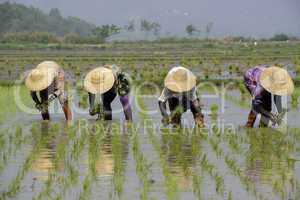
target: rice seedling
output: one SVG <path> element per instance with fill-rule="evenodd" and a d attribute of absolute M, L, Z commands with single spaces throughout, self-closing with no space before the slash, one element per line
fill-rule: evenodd
<path fill-rule="evenodd" d="M 202 195 L 201 187 L 202 181 L 201 176 L 195 175 L 193 175 L 193 180 L 192 178 L 193 184 L 193 192 L 195 196 L 196 196 L 198 200 L 201 200 L 202 198 L 201 194 Z"/>
<path fill-rule="evenodd" d="M 48 177 L 44 185 L 44 187 L 37 196 L 38 197 L 34 197 L 34 199 L 38 200 L 46 198 L 52 198 L 52 194 L 54 190 L 55 181 L 56 182 L 64 177 L 59 177 L 58 172 L 60 166 L 64 160 L 65 159 L 68 145 L 68 139 L 67 141 L 65 137 L 64 139 L 63 133 L 56 136 L 57 137 L 59 138 L 59 143 L 57 144 L 55 157 L 54 158 L 52 161 L 54 163 L 54 167 L 50 169 L 49 168 Z M 52 128 L 52 131 L 56 131 L 57 130 L 57 126 L 54 126 L 54 128 Z"/>
<path fill-rule="evenodd" d="M 215 166 L 210 163 L 209 162 L 206 154 L 203 154 L 202 158 L 201 159 L 201 169 L 209 174 L 212 179 L 213 179 L 215 183 L 216 191 L 219 195 L 223 195 L 224 191 L 224 180 L 222 176 L 218 173 Z"/>
<path fill-rule="evenodd" d="M 114 190 L 114 194 L 115 194 L 120 198 L 123 192 L 123 186 L 125 179 L 124 172 L 125 168 L 123 148 L 125 148 L 123 146 L 121 134 L 119 125 L 113 123 L 112 126 L 112 152 L 114 163 L 114 167 L 113 171 L 114 171 L 112 182 L 113 182 Z"/>
<path fill-rule="evenodd" d="M 210 107 L 211 114 L 211 118 L 214 120 L 216 120 L 218 115 L 218 112 L 219 108 L 217 104 L 212 104 Z"/>
<path fill-rule="evenodd" d="M 151 199 L 149 198 L 150 186 L 150 179 L 149 175 L 150 169 L 150 165 L 147 161 L 141 150 L 140 143 L 139 133 L 137 131 L 133 131 L 137 129 L 133 127 L 131 127 L 130 130 L 133 130 L 131 134 L 132 142 L 132 147 L 133 155 L 135 160 L 136 166 L 136 172 L 142 184 L 142 187 L 140 193 L 140 199 L 144 200 Z"/>
<path fill-rule="evenodd" d="M 160 162 L 165 180 L 166 194 L 168 199 L 172 200 L 180 198 L 178 196 L 178 190 L 176 178 L 171 174 L 167 161 L 160 147 L 160 143 L 156 137 L 152 129 L 148 127 L 147 128 L 147 132 L 149 136 L 150 141 L 154 148 L 158 154 L 160 158 Z M 141 118 L 144 120 L 145 120 L 147 116 L 146 107 L 143 101 L 143 100 L 138 98 L 137 101 L 140 107 L 143 112 L 140 113 Z"/>
<path fill-rule="evenodd" d="M 31 131 L 32 133 L 32 138 L 34 138 L 36 143 L 34 147 L 17 173 L 16 177 L 13 179 L 9 185 L 8 190 L 1 193 L 2 198 L 10 197 L 14 197 L 20 190 L 21 182 L 35 160 L 38 156 L 41 150 L 44 146 L 51 135 L 45 135 L 41 136 L 38 131 L 37 128 L 36 124 L 33 124 Z"/>
<path fill-rule="evenodd" d="M 215 139 L 211 137 L 209 140 L 210 145 L 211 145 L 214 152 L 216 153 L 217 157 L 221 157 L 223 155 L 223 151 L 220 146 L 220 142 L 219 139 Z"/>
<path fill-rule="evenodd" d="M 238 137 L 237 134 L 226 134 L 225 139 L 225 141 L 227 141 L 229 145 L 229 147 L 233 152 L 237 154 L 241 154 L 243 151 L 242 146 L 241 148 L 241 143 L 242 142 L 238 141 Z"/>
<path fill-rule="evenodd" d="M 79 199 L 82 200 L 88 200 L 90 196 L 91 190 L 91 181 L 89 176 L 87 175 L 84 180 L 82 185 L 83 189 L 81 193 L 80 194 Z"/>
<path fill-rule="evenodd" d="M 96 181 L 97 176 L 96 163 L 98 160 L 100 156 L 100 149 L 101 145 L 103 142 L 105 134 L 102 130 L 98 128 L 93 127 L 89 130 L 89 134 L 88 141 L 89 139 L 88 158 L 88 171 L 84 179 L 81 192 L 79 198 L 80 199 L 82 200 L 89 199 L 92 191 L 91 188 L 94 181 Z M 96 132 L 93 131 L 96 130 Z"/>

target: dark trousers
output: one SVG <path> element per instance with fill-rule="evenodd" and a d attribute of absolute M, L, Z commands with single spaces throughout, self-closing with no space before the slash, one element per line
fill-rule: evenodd
<path fill-rule="evenodd" d="M 168 102 L 171 114 L 171 120 L 173 124 L 180 124 L 181 122 L 181 117 L 183 113 L 190 109 L 194 116 L 194 118 L 197 113 L 197 110 L 194 105 L 193 102 L 188 100 L 184 97 L 182 98 L 182 102 L 180 102 L 179 98 L 173 97 L 168 99 Z"/>
<path fill-rule="evenodd" d="M 116 97 L 117 95 L 115 88 L 112 88 L 112 89 L 105 93 L 101 95 L 102 100 L 103 104 L 104 114 L 104 120 L 112 120 L 112 109 L 111 104 Z"/>
<path fill-rule="evenodd" d="M 48 96 L 49 98 L 48 91 L 47 89 L 45 90 L 40 91 L 40 98 L 42 103 L 44 103 L 48 101 Z M 41 114 L 44 121 L 45 120 L 50 120 L 49 110 L 48 109 L 48 105 L 45 105 L 44 109 Z"/>

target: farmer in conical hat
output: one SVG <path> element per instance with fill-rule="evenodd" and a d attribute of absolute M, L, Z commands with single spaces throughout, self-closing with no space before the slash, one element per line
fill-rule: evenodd
<path fill-rule="evenodd" d="M 162 122 L 166 125 L 170 123 L 174 125 L 180 125 L 181 121 L 181 117 L 182 113 L 186 112 L 189 107 L 193 114 L 194 119 L 196 124 L 201 127 L 204 125 L 204 119 L 203 115 L 201 111 L 200 102 L 196 90 L 196 76 L 189 70 L 183 67 L 179 66 L 174 68 L 170 70 L 165 79 L 164 83 L 165 87 L 163 90 L 161 95 L 158 100 L 161 113 L 163 117 Z M 167 101 L 170 109 L 170 113 L 169 115 L 166 109 Z"/>
<path fill-rule="evenodd" d="M 112 120 L 112 109 L 111 104 L 117 95 L 118 94 L 120 98 L 120 101 L 122 105 L 126 121 L 132 121 L 132 112 L 129 95 L 130 91 L 130 84 L 128 76 L 123 72 L 115 65 L 105 65 L 107 66 L 95 68 L 86 75 L 84 82 L 84 88 L 88 91 L 89 95 L 89 106 L 90 104 L 89 112 L 91 116 L 97 115 L 99 111 L 95 105 L 96 95 L 101 95 L 103 107 L 104 120 Z"/>
<path fill-rule="evenodd" d="M 43 120 L 49 120 L 50 116 L 48 110 L 48 106 L 50 102 L 56 98 L 58 98 L 64 112 L 66 120 L 72 120 L 72 114 L 69 108 L 68 103 L 68 98 L 65 92 L 64 83 L 65 81 L 64 76 L 64 72 L 60 66 L 56 63 L 52 61 L 46 61 L 41 63 L 34 69 L 29 73 L 25 81 L 25 85 L 31 92 L 31 96 L 36 105 L 34 106 L 41 112 Z M 37 92 L 39 94 L 39 98 L 38 96 Z"/>
<path fill-rule="evenodd" d="M 257 116 L 257 114 L 261 114 L 260 126 L 264 127 L 268 126 L 270 120 L 274 125 L 281 123 L 281 119 L 280 114 L 283 113 L 281 98 L 281 96 L 288 95 L 292 94 L 294 90 L 294 85 L 292 79 L 286 70 L 282 68 L 275 66 L 269 67 L 265 65 L 261 65 L 250 69 L 245 73 L 244 78 L 244 83 L 246 87 L 250 93 L 252 97 L 252 108 L 248 116 L 246 127 L 253 127 Z M 272 94 L 274 97 L 274 102 L 278 112 L 278 114 L 276 115 L 272 113 Z"/>

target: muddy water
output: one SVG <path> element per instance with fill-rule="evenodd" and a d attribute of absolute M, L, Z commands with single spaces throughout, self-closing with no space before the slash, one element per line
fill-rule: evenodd
<path fill-rule="evenodd" d="M 148 119 L 146 124 L 139 113 L 141 109 L 133 102 L 135 130 L 122 123 L 123 113 L 114 113 L 113 120 L 117 125 L 103 124 L 94 120 L 85 113 L 77 114 L 73 125 L 66 125 L 61 114 L 52 114 L 52 121 L 48 123 L 40 122 L 40 115 L 28 115 L 21 113 L 8 125 L 2 128 L 1 134 L 5 145 L 0 150 L 1 157 L 0 178 L 0 193 L 2 199 L 48 199 L 52 198 L 63 199 L 142 199 L 208 199 L 299 199 L 300 182 L 300 135 L 297 126 L 297 110 L 292 110 L 288 115 L 288 124 L 293 128 L 283 131 L 272 129 L 255 129 L 251 132 L 240 127 L 244 125 L 249 108 L 240 105 L 235 101 L 226 100 L 223 107 L 221 98 L 202 98 L 203 108 L 209 108 L 213 104 L 219 104 L 220 112 L 216 120 L 209 113 L 209 109 L 204 109 L 207 128 L 210 131 L 208 135 L 192 130 L 193 120 L 190 112 L 184 114 L 183 126 L 187 129 L 162 129 L 156 99 L 152 97 L 143 99 L 149 113 L 143 119 Z M 116 99 L 112 108 L 120 108 L 120 103 Z M 96 129 L 99 124 L 103 125 L 104 129 Z M 21 133 L 16 130 L 19 125 L 22 129 Z M 89 124 L 89 129 L 85 129 L 85 124 Z M 138 137 L 134 137 L 134 133 L 138 133 Z M 154 125 L 152 130 L 148 125 Z M 226 134 L 226 129 L 232 131 Z M 79 119 L 88 119 L 83 121 Z"/>

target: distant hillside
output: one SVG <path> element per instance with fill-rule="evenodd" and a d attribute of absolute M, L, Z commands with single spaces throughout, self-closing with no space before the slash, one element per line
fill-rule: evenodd
<path fill-rule="evenodd" d="M 90 35 L 92 31 L 96 26 L 78 18 L 74 17 L 70 17 L 66 18 L 62 17 L 58 9 L 52 9 L 47 15 L 37 8 L 31 7 L 27 7 L 23 5 L 14 3 L 9 3 L 8 2 L 0 4 L 0 34 L 11 32 L 47 32 L 55 34 L 58 36 L 63 36 L 69 33 L 74 33 L 84 37 Z"/>

